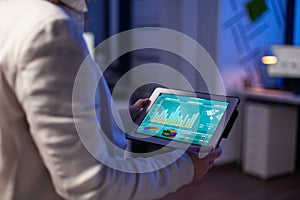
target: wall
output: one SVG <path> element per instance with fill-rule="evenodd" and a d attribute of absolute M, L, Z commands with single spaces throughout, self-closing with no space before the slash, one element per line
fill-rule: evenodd
<path fill-rule="evenodd" d="M 260 76 L 260 64 L 260 60 L 261 56 L 268 52 L 271 44 L 281 44 L 285 42 L 285 21 L 287 1 L 285 0 L 265 0 L 267 10 L 255 21 L 251 21 L 246 8 L 246 3 L 251 2 L 248 0 L 228 0 L 226 1 L 219 1 L 220 16 L 219 23 L 219 50 L 217 63 L 222 73 L 228 90 L 235 89 L 241 87 L 242 78 L 246 75 L 251 77 L 255 85 L 255 83 L 259 82 Z"/>
<path fill-rule="evenodd" d="M 296 45 L 300 45 L 300 24 L 299 26 L 300 18 L 300 0 L 295 0 L 295 22 L 298 22 L 298 24 L 294 24 L 294 29 L 295 27 L 294 34 L 294 42 Z"/>
<path fill-rule="evenodd" d="M 155 0 L 151 1 L 143 0 L 133 0 L 133 28 L 140 27 L 162 27 L 172 29 L 184 33 L 200 43 L 208 52 L 213 59 L 217 60 L 217 42 L 216 38 L 218 37 L 218 0 L 188 0 Z M 196 75 L 197 73 L 193 67 L 185 60 L 176 55 L 172 55 L 165 52 L 160 52 L 156 50 L 152 51 L 147 50 L 135 53 L 133 57 L 133 65 L 136 66 L 148 62 L 158 62 L 170 66 L 178 71 L 188 79 L 196 91 L 207 91 L 207 88 L 200 75 Z M 186 89 L 181 82 L 165 75 L 158 73 L 159 74 L 155 77 L 159 83 L 162 79 L 167 79 L 176 89 Z M 191 47 L 187 47 L 185 44 L 181 44 L 181 51 L 188 52 L 191 57 L 197 58 L 197 56 Z M 133 74 L 135 80 L 144 79 L 142 76 L 137 76 Z"/>

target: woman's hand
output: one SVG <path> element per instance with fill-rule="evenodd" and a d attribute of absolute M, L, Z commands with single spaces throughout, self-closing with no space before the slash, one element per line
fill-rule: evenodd
<path fill-rule="evenodd" d="M 203 158 L 199 159 L 198 154 L 198 152 L 193 151 L 189 151 L 188 154 L 189 154 L 194 165 L 194 177 L 192 183 L 194 183 L 199 182 L 199 181 L 213 166 L 214 160 L 218 158 L 221 154 L 222 152 L 222 148 L 219 146 L 218 148 L 214 149 Z"/>
<path fill-rule="evenodd" d="M 133 105 L 129 107 L 129 111 L 133 120 L 135 120 L 141 112 L 150 102 L 151 101 L 147 98 L 143 99 L 140 99 L 133 104 Z"/>

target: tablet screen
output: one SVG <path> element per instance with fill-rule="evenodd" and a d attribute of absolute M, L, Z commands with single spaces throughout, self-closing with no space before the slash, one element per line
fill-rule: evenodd
<path fill-rule="evenodd" d="M 161 93 L 155 101 L 138 128 L 136 132 L 139 134 L 183 142 L 192 144 L 205 146 L 209 143 L 221 120 L 229 104 L 228 102 L 192 97 Z"/>

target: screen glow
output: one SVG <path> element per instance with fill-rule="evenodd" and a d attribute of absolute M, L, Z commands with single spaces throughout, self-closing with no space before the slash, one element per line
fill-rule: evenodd
<path fill-rule="evenodd" d="M 177 96 L 173 94 L 161 94 L 157 99 L 142 122 L 137 131 L 137 133 L 172 140 L 200 145 L 207 145 L 215 132 L 224 114 L 229 103 L 220 101 L 191 97 L 181 96 Z"/>

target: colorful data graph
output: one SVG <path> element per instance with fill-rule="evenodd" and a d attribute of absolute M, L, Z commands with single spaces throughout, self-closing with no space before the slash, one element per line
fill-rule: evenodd
<path fill-rule="evenodd" d="M 201 116 L 203 110 L 203 103 L 195 101 L 191 102 L 190 99 L 186 99 L 186 97 L 182 97 L 173 95 L 164 95 L 160 96 L 153 106 L 145 122 L 152 124 L 158 124 L 172 128 L 180 128 L 192 130 L 197 130 L 197 125 Z"/>
<path fill-rule="evenodd" d="M 161 94 L 153 104 L 146 116 L 137 130 L 137 133 L 153 137 L 161 138 L 196 144 L 207 145 L 212 137 L 229 103 L 206 99 L 181 96 L 177 96 L 173 94 Z"/>
<path fill-rule="evenodd" d="M 199 115 L 199 112 L 192 115 L 187 115 L 183 116 L 181 113 L 181 111 L 180 107 L 176 107 L 178 108 L 173 112 L 172 111 L 170 115 L 169 109 L 165 109 L 160 112 L 161 113 L 157 113 L 151 118 L 151 122 L 153 122 L 165 124 L 169 125 L 178 126 L 186 128 L 190 128 L 189 129 L 193 127 Z"/>

